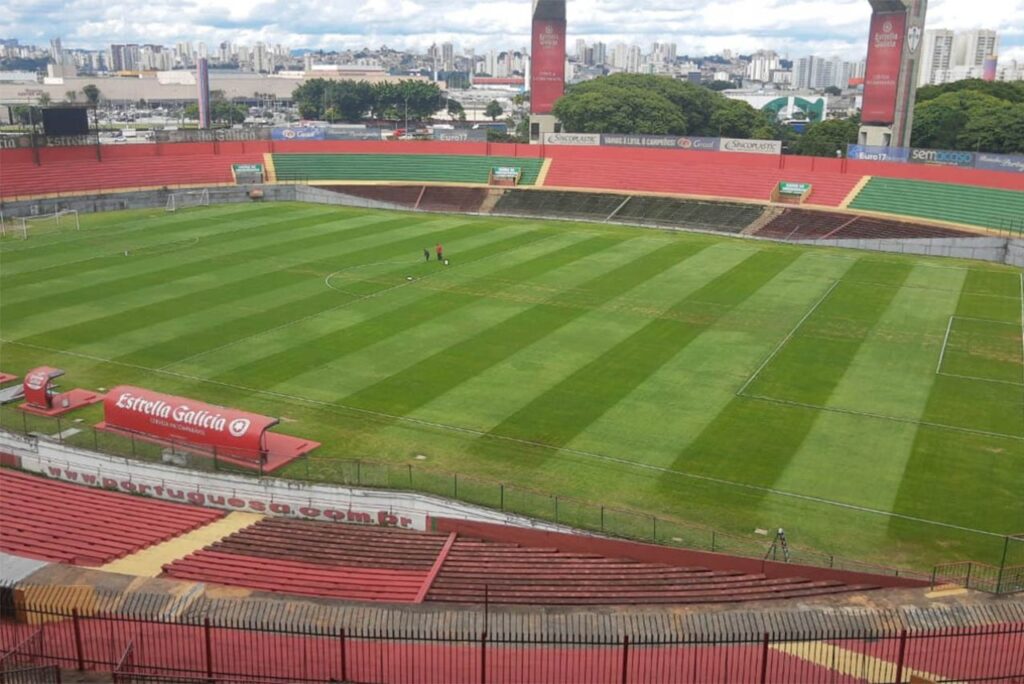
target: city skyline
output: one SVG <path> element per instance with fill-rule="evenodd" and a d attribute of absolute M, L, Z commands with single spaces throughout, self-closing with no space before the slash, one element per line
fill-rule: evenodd
<path fill-rule="evenodd" d="M 529 0 L 499 0 L 481 4 L 458 0 L 357 0 L 337 6 L 305 5 L 303 0 L 279 8 L 275 3 L 232 0 L 186 0 L 171 7 L 139 3 L 129 0 L 114 7 L 91 0 L 29 0 L 0 10 L 0 36 L 40 45 L 59 35 L 66 49 L 105 49 L 109 43 L 151 43 L 171 45 L 181 42 L 283 44 L 296 49 L 340 50 L 381 47 L 424 52 L 433 44 L 454 43 L 458 50 L 474 49 L 478 52 L 529 44 Z M 570 46 L 577 40 L 644 45 L 661 42 L 676 43 L 679 55 L 704 56 L 729 51 L 747 54 L 760 50 L 773 50 L 784 56 L 825 55 L 853 59 L 862 59 L 866 46 L 870 9 L 867 0 L 835 0 L 827 5 L 806 0 L 693 0 L 683 6 L 663 0 L 649 0 L 641 6 L 622 0 L 575 0 L 568 5 Z M 986 0 L 982 13 L 973 0 L 931 0 L 927 28 L 961 30 L 984 27 L 1000 33 L 1000 57 L 1024 61 L 1024 0 Z"/>

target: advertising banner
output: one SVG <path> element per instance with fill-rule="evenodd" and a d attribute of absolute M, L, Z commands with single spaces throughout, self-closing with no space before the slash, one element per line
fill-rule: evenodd
<path fill-rule="evenodd" d="M 487 138 L 487 129 L 442 129 L 434 128 L 432 135 L 433 140 L 447 142 L 486 142 Z"/>
<path fill-rule="evenodd" d="M 271 137 L 272 140 L 325 140 L 325 129 L 313 126 L 281 126 L 272 128 Z"/>
<path fill-rule="evenodd" d="M 775 140 L 760 140 L 721 138 L 719 145 L 719 150 L 724 152 L 781 155 L 782 151 L 782 145 L 781 141 Z"/>
<path fill-rule="evenodd" d="M 847 157 L 850 159 L 873 161 L 883 161 L 901 163 L 906 163 L 909 158 L 910 152 L 909 148 L 899 148 L 879 146 L 871 146 L 851 144 L 847 146 Z"/>
<path fill-rule="evenodd" d="M 328 126 L 324 131 L 324 139 L 329 140 L 367 140 L 376 141 L 384 139 L 380 128 L 356 128 L 332 126 Z"/>
<path fill-rule="evenodd" d="M 543 136 L 543 143 L 549 145 L 578 146 L 597 146 L 602 144 L 602 135 L 598 134 L 580 133 L 545 133 Z"/>
<path fill-rule="evenodd" d="M 1005 155 L 982 153 L 975 154 L 975 167 L 979 169 L 1021 173 L 1024 173 L 1024 156 L 1020 155 Z"/>
<path fill-rule="evenodd" d="M 566 49 L 565 44 L 566 24 L 565 20 L 535 20 L 533 24 L 531 62 L 531 112 L 535 114 L 550 114 L 556 101 L 564 94 Z"/>
<path fill-rule="evenodd" d="M 875 12 L 872 17 L 870 31 L 861 119 L 864 124 L 890 125 L 894 122 L 903 48 L 906 32 L 906 12 L 888 13 Z"/>
<path fill-rule="evenodd" d="M 127 431 L 169 442 L 181 442 L 217 450 L 222 453 L 256 459 L 265 451 L 264 431 L 278 423 L 277 419 L 129 386 L 118 386 L 109 391 L 104 400 L 104 427 Z"/>
<path fill-rule="evenodd" d="M 975 155 L 973 152 L 923 149 L 913 147 L 910 151 L 909 162 L 917 164 L 925 164 L 964 167 L 967 168 L 974 167 Z"/>
<path fill-rule="evenodd" d="M 629 135 L 615 134 L 606 134 L 601 136 L 601 144 L 608 146 L 623 146 L 711 151 L 717 150 L 719 145 L 719 138 L 684 136 Z"/>
<path fill-rule="evenodd" d="M 780 182 L 778 187 L 780 194 L 801 196 L 812 189 L 812 185 L 808 183 L 788 182 Z"/>
<path fill-rule="evenodd" d="M 203 130 L 193 129 L 171 130 L 153 130 L 153 141 L 158 142 L 231 142 L 265 140 L 270 138 L 271 128 L 242 128 L 240 129 L 213 129 Z"/>

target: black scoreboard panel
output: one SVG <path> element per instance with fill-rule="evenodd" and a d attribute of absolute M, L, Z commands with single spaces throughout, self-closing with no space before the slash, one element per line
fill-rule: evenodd
<path fill-rule="evenodd" d="M 44 134 L 48 136 L 59 136 L 82 135 L 88 134 L 89 130 L 88 117 L 88 110 L 83 107 L 51 107 L 42 109 Z"/>

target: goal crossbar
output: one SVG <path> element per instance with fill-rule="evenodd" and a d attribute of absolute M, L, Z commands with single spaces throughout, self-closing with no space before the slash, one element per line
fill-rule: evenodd
<path fill-rule="evenodd" d="M 24 239 L 28 238 L 30 226 L 52 221 L 58 228 L 63 228 L 65 224 L 74 226 L 74 230 L 81 230 L 78 210 L 66 209 L 38 215 L 21 217 L 11 220 L 0 222 L 0 236 L 5 236 L 11 233 Z"/>

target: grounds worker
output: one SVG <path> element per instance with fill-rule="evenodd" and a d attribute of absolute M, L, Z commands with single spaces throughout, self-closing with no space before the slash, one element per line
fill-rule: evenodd
<path fill-rule="evenodd" d="M 436 252 L 438 262 L 443 261 L 443 248 L 441 244 L 442 243 L 438 243 L 436 247 Z"/>

